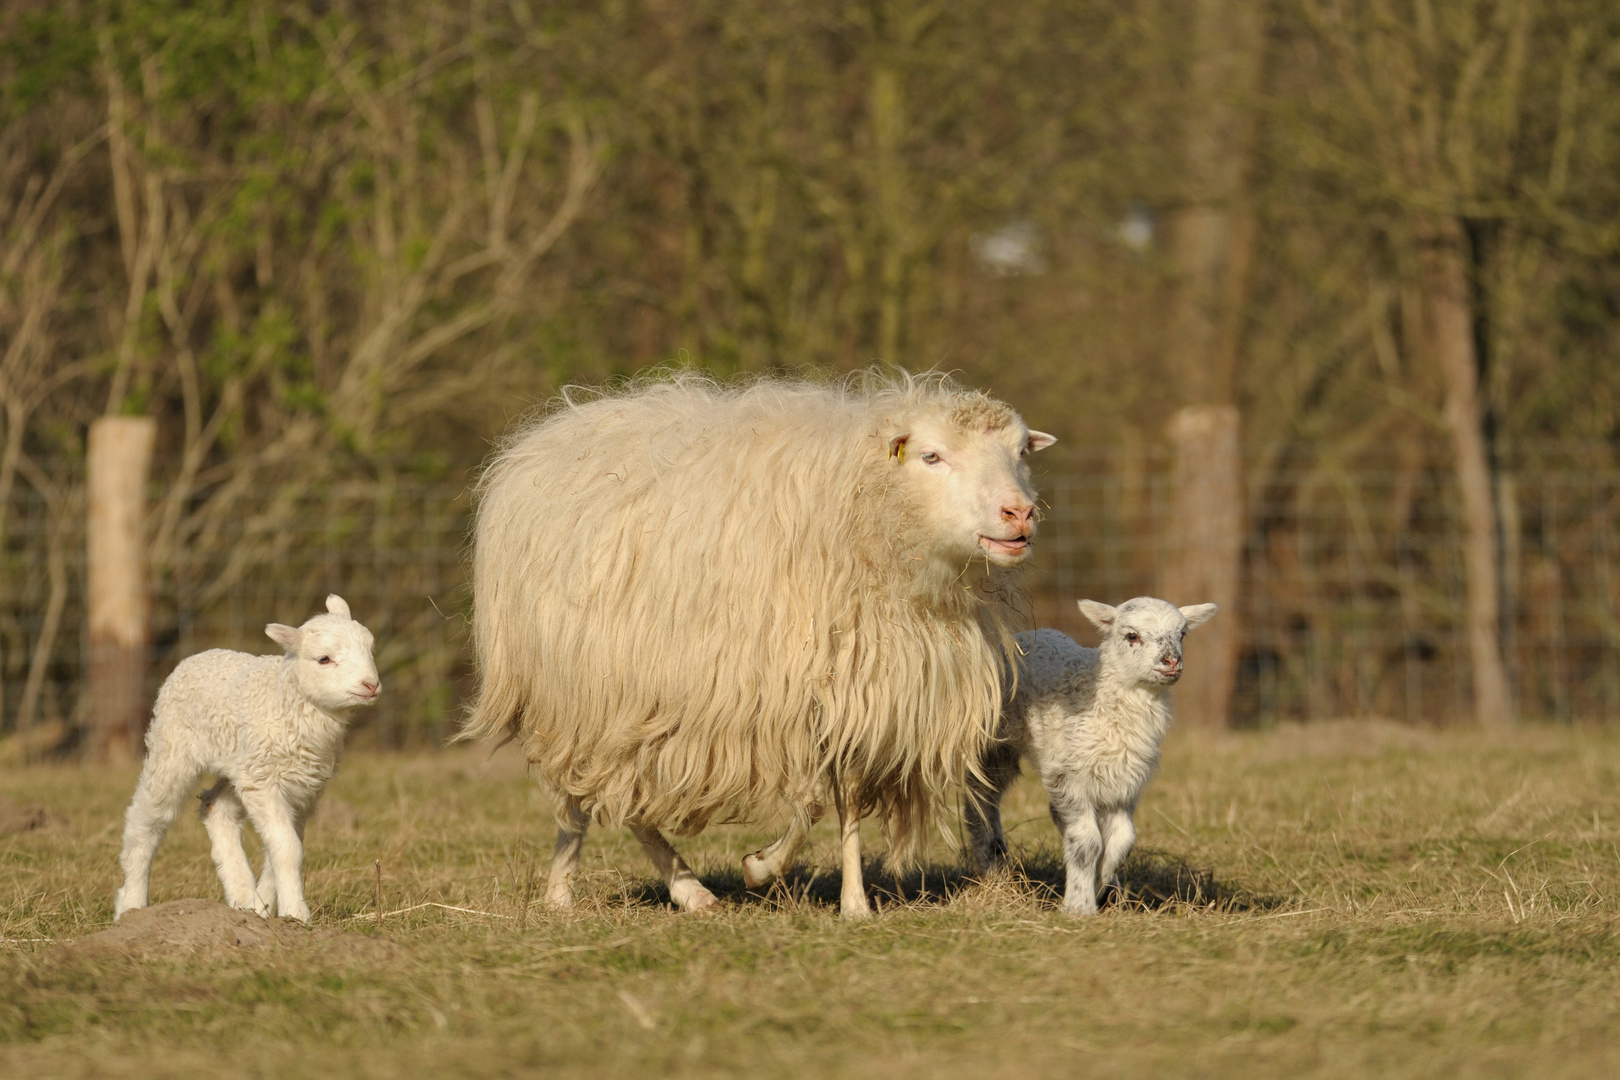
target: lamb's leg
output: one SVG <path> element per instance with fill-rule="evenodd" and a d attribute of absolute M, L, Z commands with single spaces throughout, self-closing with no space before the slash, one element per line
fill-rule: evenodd
<path fill-rule="evenodd" d="M 277 914 L 308 923 L 310 913 L 304 897 L 301 878 L 302 842 L 292 811 L 280 791 L 273 789 L 239 789 L 238 793 L 249 816 L 264 843 L 274 879 Z"/>
<path fill-rule="evenodd" d="M 558 824 L 557 836 L 553 860 L 548 874 L 545 901 L 548 907 L 560 910 L 571 909 L 573 902 L 572 879 L 589 822 L 588 816 L 582 810 L 577 800 L 571 797 L 562 797 L 557 800 L 555 814 Z"/>
<path fill-rule="evenodd" d="M 234 908 L 251 910 L 260 915 L 268 917 L 270 909 L 256 890 L 253 874 L 242 844 L 242 824 L 247 814 L 231 783 L 223 779 L 202 795 L 202 818 L 211 843 L 211 854 L 224 890 L 227 904 Z"/>
<path fill-rule="evenodd" d="M 1097 910 L 1098 876 L 1099 864 L 1103 851 L 1103 841 L 1094 807 L 1087 801 L 1054 784 L 1048 784 L 1051 814 L 1061 833 L 1066 871 L 1064 910 L 1071 914 L 1094 914 Z"/>
<path fill-rule="evenodd" d="M 744 857 L 742 864 L 744 885 L 750 889 L 761 889 L 781 876 L 792 864 L 814 824 L 821 816 L 823 809 L 819 803 L 797 809 L 785 833 L 773 843 Z"/>
<path fill-rule="evenodd" d="M 266 847 L 255 891 L 260 902 L 266 907 L 261 914 L 274 915 L 277 909 L 277 890 L 274 864 Z M 294 813 L 294 826 L 301 845 L 303 841 L 305 826 L 310 812 L 306 810 Z"/>
<path fill-rule="evenodd" d="M 637 825 L 631 827 L 632 832 L 665 881 L 673 902 L 684 911 L 695 911 L 710 907 L 717 903 L 717 898 L 707 889 L 660 832 L 651 826 Z"/>
<path fill-rule="evenodd" d="M 861 861 L 859 788 L 856 784 L 840 782 L 834 784 L 834 797 L 841 828 L 842 879 L 840 912 L 843 917 L 857 919 L 870 917 L 871 909 L 865 893 Z"/>
<path fill-rule="evenodd" d="M 155 852 L 202 771 L 189 762 L 167 761 L 168 756 L 161 747 L 150 752 L 144 765 L 131 803 L 127 810 L 120 864 L 125 874 L 124 882 L 115 895 L 115 921 L 127 910 L 145 907 L 148 901 L 150 869 Z"/>
<path fill-rule="evenodd" d="M 1100 890 L 1116 883 L 1116 873 L 1133 847 L 1136 836 L 1130 808 L 1118 808 L 1102 816 L 1101 827 L 1103 847 L 1098 878 Z"/>
<path fill-rule="evenodd" d="M 1008 852 L 999 807 L 1004 792 L 1018 776 L 1018 751 L 1008 744 L 998 744 L 991 747 L 982 764 L 983 779 L 970 778 L 964 804 L 964 817 L 971 851 L 976 867 L 981 873 L 997 869 L 1006 863 Z"/>

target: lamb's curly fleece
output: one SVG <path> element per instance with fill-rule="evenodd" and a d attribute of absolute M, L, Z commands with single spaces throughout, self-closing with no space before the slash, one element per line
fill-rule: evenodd
<path fill-rule="evenodd" d="M 152 857 L 184 800 L 204 773 L 215 773 L 220 782 L 202 795 L 202 814 L 227 902 L 234 907 L 309 920 L 300 877 L 304 825 L 336 768 L 351 709 L 375 702 L 380 686 L 372 654 L 373 634 L 351 617 L 347 603 L 334 594 L 327 599 L 328 614 L 313 616 L 298 628 L 270 623 L 265 632 L 287 650 L 284 656 L 257 656 L 220 648 L 185 658 L 160 688 L 146 740 L 147 754 L 126 821 L 121 862 L 126 878 L 115 899 L 115 917 L 147 904 Z M 240 840 L 244 817 L 251 820 L 266 847 L 262 874 L 256 884 Z"/>
<path fill-rule="evenodd" d="M 1061 834 L 1066 868 L 1065 910 L 1079 915 L 1097 912 L 1099 892 L 1111 879 L 1136 840 L 1132 816 L 1142 792 L 1158 765 L 1161 742 L 1172 721 L 1167 691 L 1182 675 L 1182 642 L 1186 632 L 1216 614 L 1213 603 L 1179 608 L 1157 598 L 1137 597 L 1116 608 L 1088 600 L 1079 601 L 1082 612 L 1104 633 L 1099 648 L 1084 648 L 1056 629 L 1042 629 L 1017 635 L 1019 674 L 1017 690 L 1002 718 L 998 736 L 983 758 L 983 781 L 973 783 L 965 814 L 972 851 L 981 869 L 992 869 L 1007 860 L 1007 848 L 999 811 L 1000 798 L 1018 774 L 1020 756 L 1029 758 L 1047 790 L 1051 815 Z"/>

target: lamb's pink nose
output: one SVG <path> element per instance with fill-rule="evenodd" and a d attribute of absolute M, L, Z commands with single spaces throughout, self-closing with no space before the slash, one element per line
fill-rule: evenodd
<path fill-rule="evenodd" d="M 1026 504 L 1015 504 L 1001 508 L 1001 517 L 1004 522 L 1015 525 L 1019 531 L 1018 535 L 1027 535 L 1031 530 L 1033 523 L 1033 506 Z"/>
<path fill-rule="evenodd" d="M 362 688 L 367 692 L 369 696 L 376 696 L 380 690 L 380 681 L 362 681 Z"/>

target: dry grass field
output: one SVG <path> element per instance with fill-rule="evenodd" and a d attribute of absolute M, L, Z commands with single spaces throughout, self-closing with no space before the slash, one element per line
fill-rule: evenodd
<path fill-rule="evenodd" d="M 351 757 L 308 833 L 307 881 L 314 927 L 276 926 L 261 947 L 202 943 L 189 953 L 63 944 L 109 927 L 122 811 L 134 772 L 45 766 L 0 773 L 0 1074 L 7 1077 L 665 1075 L 833 1076 L 1578 1077 L 1620 1074 L 1620 732 L 1534 727 L 1499 737 L 1345 722 L 1220 737 L 1177 731 L 1138 817 L 1140 845 L 1128 868 L 1127 896 L 1091 920 L 1072 921 L 1053 908 L 1057 842 L 1034 784 L 1015 789 L 1007 818 L 1024 875 L 980 884 L 965 877 L 943 837 L 927 872 L 899 881 L 874 878 L 883 911 L 865 926 L 838 921 L 832 832 L 825 823 L 790 886 L 764 898 L 742 891 L 737 859 L 764 835 L 745 826 L 717 828 L 682 848 L 725 902 L 719 914 L 674 914 L 626 832 L 600 829 L 587 843 L 579 912 L 553 916 L 532 902 L 549 845 L 550 811 L 509 751 Z M 200 824 L 189 814 L 172 832 L 155 865 L 153 902 L 219 895 Z M 375 861 L 381 860 L 384 909 L 414 908 L 375 924 Z"/>

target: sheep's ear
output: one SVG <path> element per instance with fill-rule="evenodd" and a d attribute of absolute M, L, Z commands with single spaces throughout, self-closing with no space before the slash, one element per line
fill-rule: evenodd
<path fill-rule="evenodd" d="M 264 628 L 268 637 L 282 646 L 289 653 L 295 652 L 301 637 L 301 632 L 299 628 L 277 623 L 271 623 Z"/>
<path fill-rule="evenodd" d="M 326 608 L 329 613 L 346 618 L 352 618 L 349 606 L 344 599 L 336 594 L 329 594 L 326 600 Z"/>
<path fill-rule="evenodd" d="M 909 433 L 901 433 L 892 437 L 889 442 L 889 457 L 895 460 L 900 464 L 904 464 L 905 458 L 905 449 L 911 437 Z"/>
<path fill-rule="evenodd" d="M 1215 603 L 1204 604 L 1181 607 L 1179 610 L 1186 620 L 1188 629 L 1196 628 L 1206 622 L 1216 614 L 1218 609 Z"/>
<path fill-rule="evenodd" d="M 1040 431 L 1030 430 L 1027 446 L 1027 450 L 1033 453 L 1044 449 L 1052 445 L 1057 441 L 1056 437 Z"/>
<path fill-rule="evenodd" d="M 1105 632 L 1113 625 L 1117 616 L 1117 609 L 1109 605 L 1087 599 L 1078 600 L 1079 608 L 1083 615 L 1099 629 Z"/>

